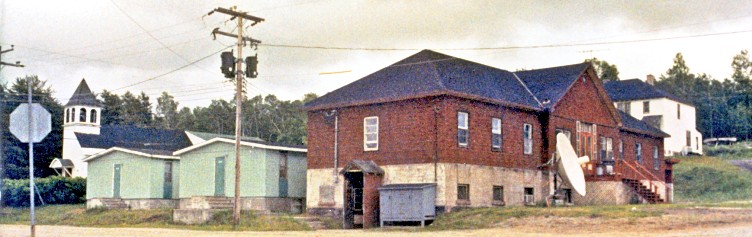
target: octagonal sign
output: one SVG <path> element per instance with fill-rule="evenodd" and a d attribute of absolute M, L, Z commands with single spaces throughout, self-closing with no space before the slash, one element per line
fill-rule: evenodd
<path fill-rule="evenodd" d="M 51 115 L 45 108 L 38 103 L 33 103 L 31 107 L 26 103 L 19 105 L 10 115 L 10 122 L 9 131 L 22 142 L 27 143 L 30 141 L 34 143 L 41 142 L 51 130 Z M 29 109 L 31 109 L 33 120 L 33 129 L 31 137 L 29 135 L 29 116 L 28 118 Z"/>

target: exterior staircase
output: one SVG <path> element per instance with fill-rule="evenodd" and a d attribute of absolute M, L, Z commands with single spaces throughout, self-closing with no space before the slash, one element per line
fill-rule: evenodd
<path fill-rule="evenodd" d="M 623 179 L 623 182 L 629 186 L 639 195 L 643 198 L 649 203 L 653 204 L 660 203 L 664 203 L 665 201 L 657 194 L 651 190 L 639 181 L 638 180 L 630 179 Z"/>
<path fill-rule="evenodd" d="M 118 198 L 102 198 L 104 199 L 100 199 L 104 207 L 108 209 L 128 209 L 129 207 L 122 199 Z"/>

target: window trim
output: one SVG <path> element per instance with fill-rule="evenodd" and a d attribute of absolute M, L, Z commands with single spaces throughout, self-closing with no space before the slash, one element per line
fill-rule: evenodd
<path fill-rule="evenodd" d="M 533 128 L 532 124 L 524 123 L 523 126 L 523 154 L 526 155 L 531 155 L 533 152 Z"/>
<path fill-rule="evenodd" d="M 363 121 L 363 136 L 364 140 L 363 141 L 363 145 L 364 151 L 377 151 L 379 148 L 379 117 L 377 116 L 372 116 L 368 117 L 365 117 Z M 373 133 L 368 133 L 368 120 L 371 119 L 375 119 L 376 121 L 375 128 L 376 126 L 376 131 Z M 375 134 L 376 136 L 376 140 L 374 141 L 369 141 L 368 139 L 368 135 L 370 134 Z M 375 144 L 375 147 L 370 148 L 369 149 L 368 144 Z M 375 125 L 370 125 L 373 126 Z"/>
<path fill-rule="evenodd" d="M 501 151 L 503 146 L 503 124 L 501 119 L 500 118 L 492 117 L 491 120 L 491 145 L 492 151 Z M 494 144 L 495 138 L 498 134 L 499 145 L 497 146 Z M 497 122 L 498 120 L 498 129 L 494 129 L 495 122 Z"/>
<path fill-rule="evenodd" d="M 457 114 L 457 136 L 458 146 L 461 147 L 469 147 L 469 119 L 469 113 L 464 111 L 458 111 Z M 466 131 L 465 134 L 465 143 L 462 143 L 460 137 L 460 131 L 463 131 L 462 130 Z M 462 124 L 460 124 L 459 116 L 463 114 L 465 115 L 465 122 L 463 127 Z"/>

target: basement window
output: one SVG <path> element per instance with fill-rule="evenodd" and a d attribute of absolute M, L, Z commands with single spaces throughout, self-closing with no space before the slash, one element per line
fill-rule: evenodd
<path fill-rule="evenodd" d="M 534 188 L 529 187 L 525 187 L 524 190 L 524 204 L 527 205 L 533 205 L 535 204 L 534 195 Z"/>
<path fill-rule="evenodd" d="M 469 205 L 469 200 L 470 202 L 469 195 L 469 184 L 458 184 L 457 187 L 457 204 L 460 205 Z"/>
<path fill-rule="evenodd" d="M 492 118 L 491 123 L 492 123 L 492 127 L 491 131 L 492 135 L 492 150 L 495 151 L 500 151 L 502 146 L 502 126 L 501 119 L 497 118 Z"/>
<path fill-rule="evenodd" d="M 458 117 L 457 115 L 458 121 L 458 145 L 461 147 L 467 147 L 469 143 L 469 116 L 467 112 L 458 112 Z"/>
<path fill-rule="evenodd" d="M 373 151 L 378 150 L 378 138 L 379 124 L 378 117 L 375 116 L 371 117 L 366 117 L 364 120 L 364 151 Z"/>
<path fill-rule="evenodd" d="M 504 199 L 503 186 L 493 186 L 492 195 L 492 205 L 498 206 L 502 206 L 505 205 Z"/>

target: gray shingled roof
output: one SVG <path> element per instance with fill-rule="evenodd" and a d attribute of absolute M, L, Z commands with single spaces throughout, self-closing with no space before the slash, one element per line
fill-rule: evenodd
<path fill-rule="evenodd" d="M 178 130 L 170 130 L 151 128 L 142 128 L 134 126 L 124 125 L 106 125 L 101 127 L 100 134 L 94 134 L 74 133 L 82 148 L 93 148 L 108 149 L 113 147 L 117 147 L 144 152 L 150 154 L 170 154 L 175 151 L 193 145 L 184 131 Z"/>
<path fill-rule="evenodd" d="M 65 107 L 79 105 L 101 107 L 101 103 L 91 91 L 88 85 L 83 78 L 80 83 L 68 102 L 66 103 Z"/>
<path fill-rule="evenodd" d="M 546 104 L 543 107 L 550 108 L 557 104 L 571 86 L 580 76 L 591 63 L 580 63 L 578 64 L 524 71 L 515 72 L 535 96 L 542 102 L 547 100 L 550 102 Z"/>
<path fill-rule="evenodd" d="M 657 137 L 670 137 L 670 135 L 657 128 L 652 126 L 645 122 L 637 119 L 621 111 L 618 111 L 621 117 L 623 125 L 622 129 L 630 130 L 630 131 L 643 133 Z"/>
<path fill-rule="evenodd" d="M 515 77 L 514 73 L 428 50 L 424 50 L 409 57 L 329 93 L 306 104 L 305 108 L 309 110 L 331 108 L 392 101 L 436 95 L 451 94 L 527 108 L 538 108 L 539 106 L 535 99 Z"/>
<path fill-rule="evenodd" d="M 649 99 L 666 98 L 686 104 L 692 105 L 689 101 L 659 89 L 639 79 L 628 79 L 630 80 L 612 81 L 604 83 L 604 88 L 614 102 L 623 101 L 628 101 Z"/>

